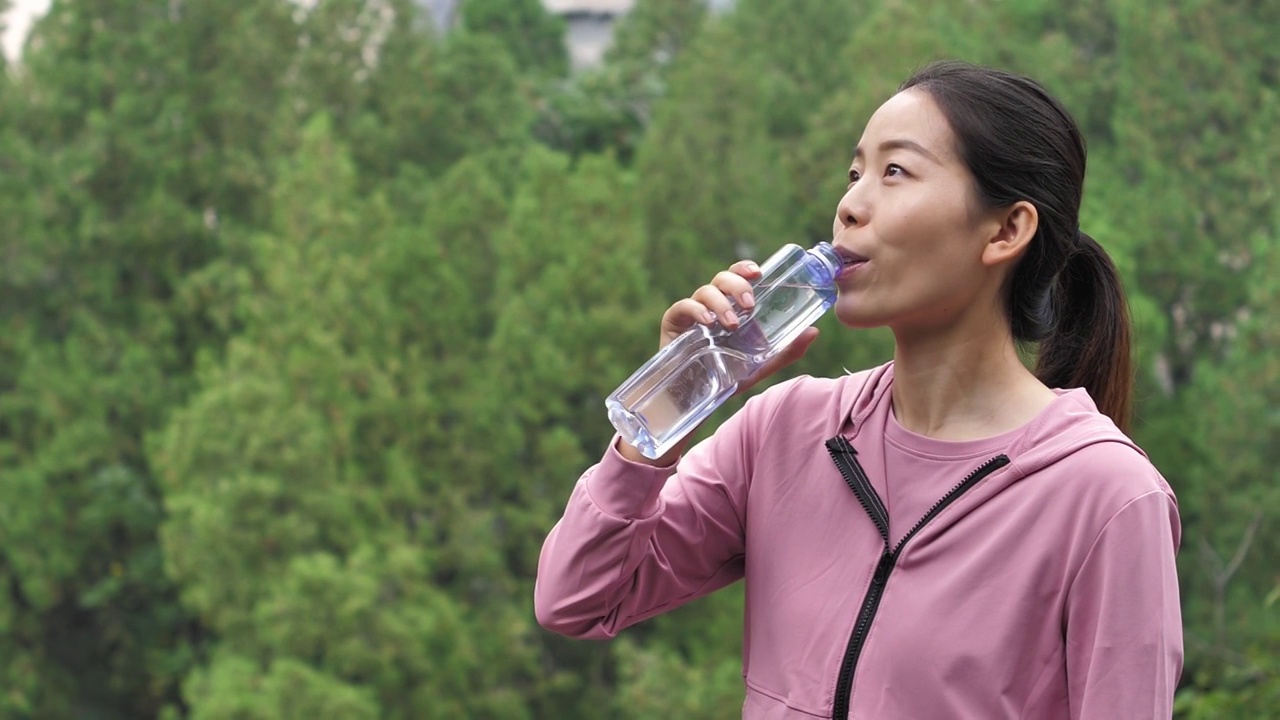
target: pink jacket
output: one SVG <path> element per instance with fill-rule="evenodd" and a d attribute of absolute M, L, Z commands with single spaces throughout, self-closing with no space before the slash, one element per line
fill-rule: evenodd
<path fill-rule="evenodd" d="M 745 577 L 744 718 L 1168 718 L 1182 663 L 1181 619 L 1174 557 L 1180 533 L 1175 497 L 1143 453 L 1106 418 L 1083 390 L 1063 391 L 1004 451 L 963 478 L 895 549 L 886 547 L 882 510 L 883 432 L 889 410 L 892 364 L 839 379 L 801 378 L 778 385 L 753 398 L 671 471 L 630 463 L 611 448 L 600 464 L 585 472 L 542 550 L 535 592 L 536 617 L 545 628 L 574 637 L 602 638 Z"/>

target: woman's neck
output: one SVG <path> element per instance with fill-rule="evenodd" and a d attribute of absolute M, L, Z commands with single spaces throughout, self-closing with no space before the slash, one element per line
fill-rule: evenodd
<path fill-rule="evenodd" d="M 992 436 L 1018 428 L 1027 423 L 1056 397 L 1022 362 L 1006 324 L 998 321 L 977 332 L 972 330 L 935 333 L 895 333 L 896 341 L 892 398 L 895 417 L 903 427 L 918 434 L 945 440 L 971 440 Z"/>

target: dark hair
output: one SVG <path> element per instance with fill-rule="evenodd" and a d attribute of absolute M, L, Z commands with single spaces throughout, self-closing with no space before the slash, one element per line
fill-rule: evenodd
<path fill-rule="evenodd" d="M 1035 373 L 1048 387 L 1085 387 L 1101 411 L 1128 433 L 1133 387 L 1128 308 L 1118 271 L 1103 248 L 1078 227 L 1085 172 L 1086 143 L 1072 115 L 1036 81 L 1016 74 L 956 61 L 943 61 L 924 67 L 898 89 L 916 88 L 928 93 L 947 117 L 958 144 L 958 153 L 976 179 L 978 200 L 990 208 L 1006 207 L 1024 199 L 1035 206 L 1039 215 L 1038 229 L 1007 284 L 1006 308 L 1015 340 L 1025 343 L 1040 342 Z"/>

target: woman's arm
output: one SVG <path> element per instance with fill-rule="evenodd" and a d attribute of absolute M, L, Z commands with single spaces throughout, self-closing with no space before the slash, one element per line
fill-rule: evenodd
<path fill-rule="evenodd" d="M 752 435 L 774 389 L 750 400 L 710 438 L 691 450 L 675 467 L 656 467 L 631 451 L 629 460 L 619 451 L 617 437 L 602 461 L 579 478 L 564 514 L 543 544 L 535 587 L 535 613 L 541 626 L 576 638 L 614 637 L 621 629 L 731 583 L 743 576 L 744 522 L 754 443 Z M 689 298 L 675 302 L 664 314 L 658 339 L 660 349 L 694 326 L 718 322 L 730 330 L 740 325 L 729 297 L 736 298 L 738 307 L 749 310 L 754 307 L 751 282 L 762 272 L 754 262 L 743 260 L 721 272 Z M 811 326 L 736 389 L 739 394 L 802 357 L 819 333 Z"/>
<path fill-rule="evenodd" d="M 1066 623 L 1066 645 L 1069 700 L 1072 718 L 1087 720 L 1110 718 L 1165 719 L 1172 717 L 1172 703 L 1183 662 L 1182 628 L 1175 555 L 1181 533 L 1175 500 L 1159 489 L 1131 500 L 1110 519 L 1099 534 L 1069 592 Z"/>
<path fill-rule="evenodd" d="M 626 627 L 737 581 L 743 574 L 744 521 L 754 442 L 754 429 L 765 395 L 749 400 L 744 408 L 726 421 L 713 436 L 692 449 L 675 467 L 660 468 L 627 460 L 612 445 L 601 462 L 583 475 L 573 490 L 564 514 L 547 538 L 541 552 L 535 589 L 535 612 L 540 625 L 550 630 L 578 638 L 610 638 Z"/>

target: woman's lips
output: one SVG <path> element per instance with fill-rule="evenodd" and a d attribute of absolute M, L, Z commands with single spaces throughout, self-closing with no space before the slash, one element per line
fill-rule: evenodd
<path fill-rule="evenodd" d="M 843 248 L 836 248 L 837 254 L 842 258 L 842 266 L 837 275 L 836 280 L 843 280 L 849 277 L 863 265 L 870 261 L 865 257 Z"/>
<path fill-rule="evenodd" d="M 868 261 L 863 261 L 846 261 L 836 275 L 836 281 L 842 281 L 850 277 Z"/>

